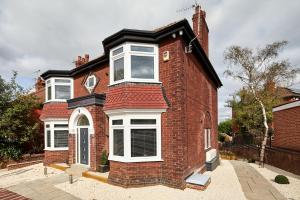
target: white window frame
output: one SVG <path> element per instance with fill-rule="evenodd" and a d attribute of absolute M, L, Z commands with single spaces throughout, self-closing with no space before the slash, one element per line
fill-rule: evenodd
<path fill-rule="evenodd" d="M 143 110 L 145 111 L 139 110 L 140 111 L 134 110 L 128 110 L 116 110 L 112 112 L 106 111 L 106 115 L 107 113 L 109 117 L 109 160 L 121 162 L 149 162 L 162 161 L 161 152 L 161 113 L 166 111 L 165 109 Z M 131 129 L 156 129 L 156 156 L 142 157 L 131 157 Z M 113 155 L 113 129 L 124 129 L 124 156 Z M 156 124 L 142 124 L 134 125 L 130 124 L 131 119 L 156 119 Z M 123 121 L 123 125 L 112 125 L 112 120 L 120 120 L 121 118 Z"/>
<path fill-rule="evenodd" d="M 74 96 L 74 93 L 73 78 L 55 77 L 51 77 L 53 78 L 46 79 L 45 82 L 46 83 L 45 98 L 46 102 L 52 102 L 50 101 L 61 102 L 65 102 L 68 100 L 66 99 L 56 99 L 55 96 L 55 86 L 58 85 L 65 85 L 70 86 L 70 90 L 71 94 L 70 93 L 70 98 L 71 100 Z M 57 79 L 62 80 L 70 80 L 70 83 L 55 83 L 55 79 L 56 81 Z M 51 86 L 51 99 L 48 99 L 48 87 Z"/>
<path fill-rule="evenodd" d="M 54 131 L 57 130 L 67 130 L 69 133 L 69 127 L 63 128 L 54 128 L 54 125 L 57 124 L 64 124 L 68 125 L 68 120 L 66 119 L 67 120 L 51 121 L 45 121 L 44 124 L 44 131 L 45 129 L 44 135 L 44 139 L 45 149 L 43 150 L 58 151 L 63 150 L 67 150 L 70 148 L 66 147 L 54 147 Z M 51 140 L 50 139 L 51 146 L 49 147 L 47 147 L 47 130 L 50 130 Z M 50 125 L 50 127 L 48 128 L 45 127 L 48 125 Z"/>
<path fill-rule="evenodd" d="M 95 75 L 91 75 L 89 76 L 88 76 L 85 83 L 85 87 L 90 91 L 93 90 L 96 85 L 97 79 Z M 93 86 L 89 86 L 88 83 L 89 83 L 89 79 L 90 79 L 93 78 L 94 80 L 94 85 Z"/>
<path fill-rule="evenodd" d="M 204 147 L 206 151 L 208 149 L 211 148 L 211 129 L 209 128 L 205 129 L 204 130 L 204 145 L 205 143 Z"/>
<path fill-rule="evenodd" d="M 160 83 L 159 80 L 159 58 L 158 45 L 156 44 L 136 43 L 130 42 L 126 42 L 110 50 L 110 85 L 113 85 L 124 82 L 135 82 L 156 83 Z M 131 76 L 131 57 L 132 55 L 141 56 L 146 56 L 153 57 L 154 59 L 154 77 L 153 79 L 133 78 Z M 124 79 L 120 80 L 114 81 L 114 61 L 123 57 L 124 59 Z M 154 50 L 154 52 L 147 52 L 131 51 L 131 46 L 152 47 Z M 113 56 L 113 51 L 114 51 L 122 47 L 123 47 L 123 52 Z"/>

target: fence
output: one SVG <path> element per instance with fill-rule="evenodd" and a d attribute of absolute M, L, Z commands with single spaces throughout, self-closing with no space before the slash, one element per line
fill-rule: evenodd
<path fill-rule="evenodd" d="M 265 156 L 265 163 L 295 174 L 300 175 L 300 152 L 293 151 L 284 149 L 266 147 Z M 242 157 L 247 159 L 251 159 L 252 158 L 256 160 L 259 160 L 260 148 L 252 145 L 235 145 L 233 146 L 222 146 L 221 145 L 220 150 L 224 150 L 231 151 L 237 155 L 237 156 Z"/>

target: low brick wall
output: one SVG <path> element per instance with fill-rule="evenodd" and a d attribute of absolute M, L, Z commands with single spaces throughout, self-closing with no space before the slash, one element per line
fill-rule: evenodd
<path fill-rule="evenodd" d="M 44 154 L 25 154 L 27 155 L 23 155 L 20 160 L 16 161 L 10 160 L 7 165 L 7 169 L 10 170 L 16 169 L 32 165 L 40 163 L 42 163 L 44 158 Z"/>
<path fill-rule="evenodd" d="M 283 149 L 277 148 L 272 148 L 266 147 L 265 156 L 265 163 L 295 174 L 300 175 L 300 152 Z M 247 145 L 242 145 L 240 146 L 222 147 L 221 151 L 222 150 L 232 151 L 234 153 L 238 156 L 241 157 L 248 159 L 253 158 L 256 160 L 259 160 L 260 148 L 255 146 Z"/>
<path fill-rule="evenodd" d="M 44 165 L 47 165 L 55 163 L 68 163 L 68 150 L 52 151 L 50 151 L 46 150 L 45 153 L 44 161 Z"/>

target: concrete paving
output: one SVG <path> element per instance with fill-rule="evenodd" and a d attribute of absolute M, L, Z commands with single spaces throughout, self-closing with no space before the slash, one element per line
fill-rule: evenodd
<path fill-rule="evenodd" d="M 7 189 L 11 191 L 31 199 L 34 200 L 76 200 L 80 199 L 76 197 L 55 187 L 54 185 L 62 183 L 69 184 L 69 178 L 67 174 L 59 174 L 52 177 L 41 179 L 36 180 L 24 183 L 22 183 L 6 188 Z"/>
<path fill-rule="evenodd" d="M 252 167 L 247 163 L 242 161 L 232 161 L 234 160 L 230 161 L 235 170 L 244 193 L 247 199 L 252 200 L 286 200 L 286 198 L 274 187 L 260 174 Z"/>

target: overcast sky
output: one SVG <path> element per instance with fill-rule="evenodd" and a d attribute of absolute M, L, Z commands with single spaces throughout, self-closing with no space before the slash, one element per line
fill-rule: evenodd
<path fill-rule="evenodd" d="M 143 0 L 113 0 L 109 1 L 99 0 L 47 0 L 0 0 L 0 75 L 9 79 L 12 70 L 17 70 L 19 74 L 19 83 L 27 88 L 33 87 L 37 69 L 42 72 L 51 69 L 70 69 L 74 66 L 73 62 L 77 55 L 89 54 L 92 59 L 102 54 L 102 39 L 124 28 L 145 29 L 150 30 L 184 18 L 190 21 L 193 13 L 192 9 L 182 12 L 175 12 L 179 9 L 189 7 L 193 4 L 194 0 L 153 0 L 149 1 Z M 198 1 L 207 12 L 207 21 L 210 31 L 210 59 L 224 85 L 219 91 L 219 121 L 231 117 L 231 110 L 223 106 L 228 98 L 240 87 L 239 83 L 224 77 L 223 73 L 226 67 L 223 61 L 223 51 L 231 45 L 241 45 L 255 48 L 279 40 L 288 40 L 289 44 L 283 53 L 296 66 L 300 67 L 300 0 L 280 0 L 207 0 Z M 299 88 L 299 84 L 294 86 Z"/>

